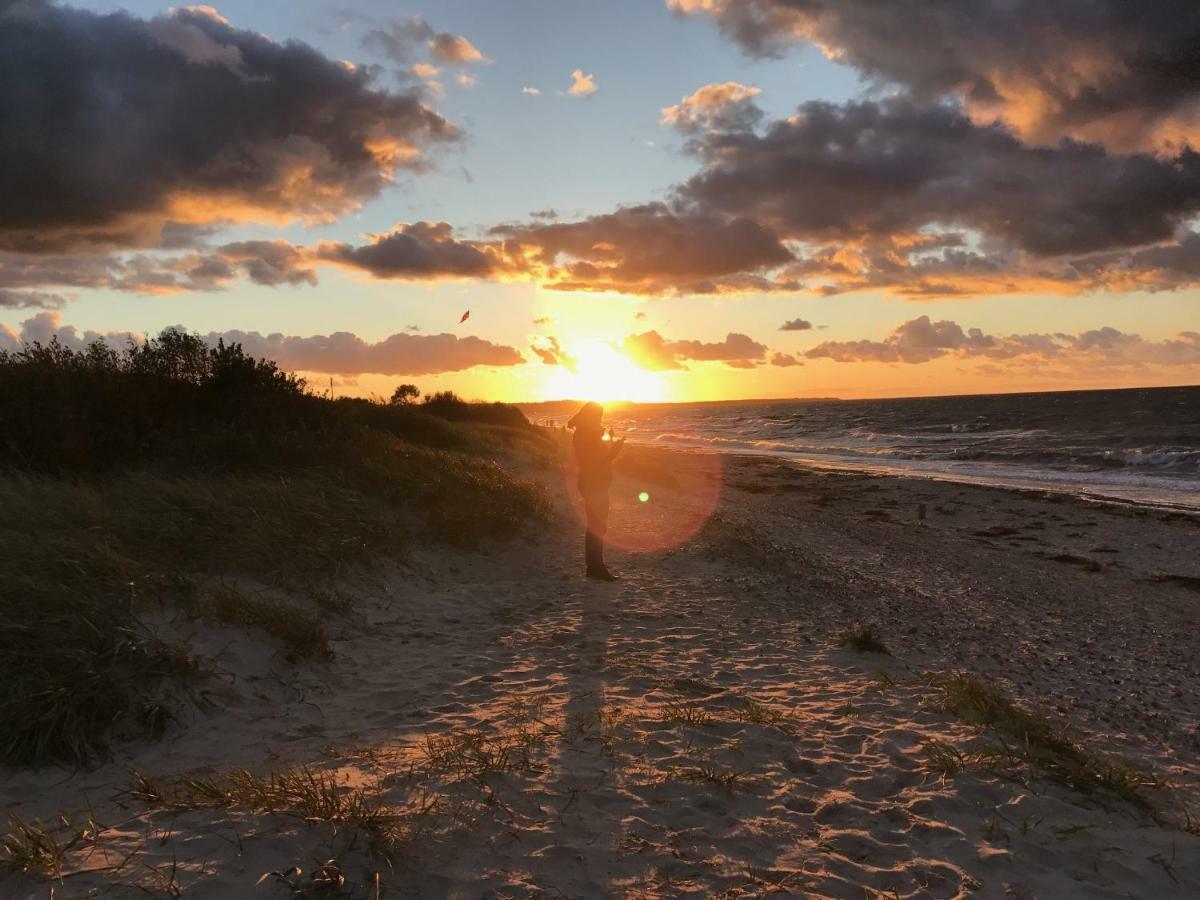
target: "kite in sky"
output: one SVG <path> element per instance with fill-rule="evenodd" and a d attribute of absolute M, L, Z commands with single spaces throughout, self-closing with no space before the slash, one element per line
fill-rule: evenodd
<path fill-rule="evenodd" d="M 459 324 L 467 321 L 470 315 L 470 310 L 466 310 L 461 316 Z"/>

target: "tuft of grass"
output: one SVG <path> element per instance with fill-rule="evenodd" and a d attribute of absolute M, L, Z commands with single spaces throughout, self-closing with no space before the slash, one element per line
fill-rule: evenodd
<path fill-rule="evenodd" d="M 331 654 L 326 633 L 316 616 L 300 607 L 280 601 L 243 593 L 227 586 L 222 586 L 213 592 L 194 612 L 227 624 L 261 629 L 280 641 L 289 660 L 308 658 L 329 658 Z"/>
<path fill-rule="evenodd" d="M 957 748 L 946 742 L 936 739 L 931 739 L 924 743 L 923 750 L 929 763 L 944 779 L 952 777 L 965 769 L 969 762 L 967 756 Z"/>
<path fill-rule="evenodd" d="M 783 712 L 772 707 L 760 703 L 748 697 L 743 704 L 735 710 L 735 715 L 739 721 L 752 724 L 759 724 L 774 727 L 781 727 L 785 719 Z"/>
<path fill-rule="evenodd" d="M 836 639 L 836 645 L 846 647 L 860 653 L 870 653 L 890 655 L 890 651 L 876 633 L 872 624 L 855 623 L 841 632 Z"/>
<path fill-rule="evenodd" d="M 478 729 L 453 730 L 443 735 L 427 735 L 421 752 L 420 765 L 423 770 L 432 774 L 480 781 L 490 774 L 542 770 L 535 756 L 545 748 L 558 732 L 539 723 L 523 722 L 511 729 L 500 733 L 490 734 Z"/>
<path fill-rule="evenodd" d="M 697 783 L 708 783 L 725 790 L 731 791 L 736 788 L 746 773 L 740 771 L 712 765 L 700 765 L 693 768 L 681 769 L 674 772 L 673 777 L 679 780 Z"/>
<path fill-rule="evenodd" d="M 567 724 L 568 734 L 586 736 L 594 730 L 600 743 L 601 754 L 612 755 L 617 744 L 628 730 L 633 716 L 616 710 L 598 709 L 593 712 L 572 715 Z"/>
<path fill-rule="evenodd" d="M 673 701 L 667 703 L 660 712 L 659 720 L 668 723 L 696 727 L 709 727 L 715 723 L 714 717 L 696 703 Z"/>
<path fill-rule="evenodd" d="M 19 872 L 57 878 L 61 876 L 62 859 L 67 848 L 63 845 L 55 831 L 38 822 L 27 822 L 15 815 L 10 815 L 10 828 L 8 832 L 0 835 L 0 850 L 3 854 L 0 866 Z"/>
<path fill-rule="evenodd" d="M 978 758 L 991 764 L 1020 764 L 1086 793 L 1101 791 L 1109 793 L 1152 813 L 1157 810 L 1145 791 L 1158 785 L 1156 779 L 1123 760 L 1091 750 L 1078 741 L 1064 728 L 1043 715 L 1016 704 L 1003 689 L 970 673 L 957 672 L 932 678 L 932 682 L 939 692 L 940 708 L 971 724 L 988 729 L 1002 740 L 1004 747 L 986 747 L 977 752 Z"/>
<path fill-rule="evenodd" d="M 244 769 L 235 769 L 223 776 L 209 777 L 189 777 L 169 784 L 133 771 L 126 793 L 152 807 L 175 809 L 217 808 L 242 809 L 252 812 L 293 816 L 312 822 L 327 822 L 362 830 L 370 837 L 377 850 L 387 853 L 397 846 L 407 834 L 403 817 L 387 808 L 378 793 L 364 789 L 349 789 L 339 786 L 332 774 L 298 766 L 259 777 Z"/>

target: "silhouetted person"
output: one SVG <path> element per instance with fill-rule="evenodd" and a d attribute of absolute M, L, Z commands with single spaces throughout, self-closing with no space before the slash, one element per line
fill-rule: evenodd
<path fill-rule="evenodd" d="M 602 424 L 603 408 L 594 402 L 587 402 L 568 423 L 568 427 L 574 429 L 573 445 L 578 467 L 578 487 L 583 498 L 586 512 L 585 557 L 587 578 L 613 582 L 617 578 L 606 568 L 603 556 L 609 509 L 609 491 L 612 478 L 611 469 L 612 461 L 624 445 L 624 440 L 606 440 Z"/>

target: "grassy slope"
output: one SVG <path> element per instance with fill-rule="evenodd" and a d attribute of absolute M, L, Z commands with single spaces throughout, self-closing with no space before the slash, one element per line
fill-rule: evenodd
<path fill-rule="evenodd" d="M 548 452 L 536 432 L 505 407 L 464 404 L 446 396 L 420 409 L 314 398 L 272 365 L 171 334 L 127 354 L 73 354 L 58 347 L 0 359 L 0 760 L 9 764 L 77 763 L 96 758 L 116 733 L 160 730 L 172 713 L 165 686 L 197 669 L 186 648 L 165 646 L 141 625 L 137 614 L 149 604 L 176 603 L 194 614 L 275 633 L 291 656 L 318 655 L 325 641 L 313 614 L 205 591 L 206 575 L 245 577 L 320 594 L 342 570 L 398 555 L 414 540 L 466 545 L 519 533 L 545 518 L 548 502 L 537 485 L 514 476 L 503 462 L 512 447 L 537 456 Z"/>

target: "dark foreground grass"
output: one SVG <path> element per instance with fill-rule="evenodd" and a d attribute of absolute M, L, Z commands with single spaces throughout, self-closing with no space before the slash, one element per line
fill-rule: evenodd
<path fill-rule="evenodd" d="M 986 729 L 1001 741 L 1001 746 L 984 746 L 971 753 L 964 753 L 939 742 L 925 748 L 933 766 L 945 775 L 952 775 L 972 764 L 990 768 L 1021 767 L 1052 778 L 1084 793 L 1107 792 L 1156 815 L 1158 809 L 1146 792 L 1157 785 L 1156 779 L 1125 761 L 1090 749 L 1061 726 L 1039 713 L 1020 706 L 1001 688 L 970 673 L 958 672 L 931 677 L 941 708 L 969 723 Z"/>
<path fill-rule="evenodd" d="M 305 393 L 303 383 L 233 348 L 206 349 L 197 339 L 171 333 L 123 355 L 94 348 L 78 354 L 57 346 L 0 356 L 0 617 L 0 762 L 22 765 L 87 762 L 101 756 L 114 735 L 161 732 L 175 705 L 170 686 L 196 669 L 185 648 L 165 645 L 138 622 L 147 606 L 176 603 L 202 616 L 266 631 L 291 658 L 320 657 L 329 651 L 319 620 L 309 613 L 252 595 L 199 590 L 214 579 L 248 579 L 308 591 L 322 610 L 345 613 L 344 599 L 330 602 L 332 581 L 349 568 L 402 554 L 413 543 L 437 541 L 463 547 L 520 534 L 546 518 L 550 506 L 540 486 L 514 476 L 504 462 L 507 444 L 528 454 L 539 445 L 539 434 L 511 407 L 467 404 L 447 394 L 420 408 L 396 408 L 363 400 L 331 401 Z"/>

